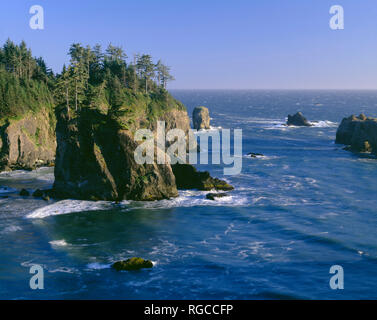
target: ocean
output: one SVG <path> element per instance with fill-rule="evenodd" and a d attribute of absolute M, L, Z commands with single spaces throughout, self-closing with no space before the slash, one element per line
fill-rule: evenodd
<path fill-rule="evenodd" d="M 377 91 L 278 91 L 173 90 L 172 94 L 186 105 L 190 116 L 194 107 L 203 105 L 209 108 L 213 128 L 243 129 L 243 165 L 240 175 L 223 176 L 223 165 L 199 165 L 199 169 L 209 170 L 212 175 L 226 180 L 236 188 L 226 197 L 213 201 L 205 199 L 206 191 L 181 191 L 177 199 L 150 202 L 124 201 L 120 203 L 69 200 L 48 202 L 30 197 L 24 198 L 18 195 L 20 189 L 48 188 L 54 183 L 53 168 L 43 168 L 30 172 L 18 171 L 0 173 L 0 299 L 375 299 L 377 295 L 377 185 L 376 180 L 377 160 L 367 155 L 357 155 L 343 150 L 343 146 L 335 144 L 335 132 L 342 118 L 354 114 L 364 113 L 369 116 L 377 116 Z M 114 261 L 137 256 L 154 261 L 154 268 L 133 272 L 117 272 L 110 267 Z M 32 264 L 40 264 L 44 270 L 44 290 L 31 290 L 29 269 Z M 316 124 L 312 127 L 284 127 L 287 115 L 302 111 L 307 118 Z M 330 289 L 330 267 L 338 264 L 344 269 L 344 290 Z M 255 158 L 246 156 L 249 151 L 265 155 Z"/>

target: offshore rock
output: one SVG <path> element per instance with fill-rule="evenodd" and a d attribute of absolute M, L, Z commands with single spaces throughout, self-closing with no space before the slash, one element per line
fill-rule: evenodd
<path fill-rule="evenodd" d="M 111 266 L 118 271 L 127 270 L 125 271 L 139 270 L 145 268 L 150 268 L 154 267 L 152 261 L 136 257 L 134 257 L 124 261 L 120 261 L 116 262 Z"/>
<path fill-rule="evenodd" d="M 358 116 L 353 115 L 343 119 L 340 125 L 337 130 L 336 137 L 336 143 L 341 144 L 347 145 L 347 149 L 354 152 L 367 152 L 377 154 L 377 118 L 366 117 L 363 113 Z"/>
<path fill-rule="evenodd" d="M 193 166 L 189 164 L 181 164 L 177 163 L 177 164 L 172 165 L 173 172 L 175 176 L 178 189 L 196 189 L 206 191 L 212 190 L 212 189 L 225 191 L 234 189 L 235 188 L 226 182 L 226 181 L 211 177 L 208 171 L 200 172 Z"/>
<path fill-rule="evenodd" d="M 197 107 L 193 110 L 193 114 L 192 117 L 194 129 L 198 130 L 203 129 L 210 129 L 210 119 L 209 112 L 208 108 L 207 108 L 203 106 L 199 106 L 201 107 Z"/>
<path fill-rule="evenodd" d="M 312 124 L 305 118 L 301 112 L 297 112 L 296 114 L 292 115 L 288 115 L 287 125 L 290 126 L 312 126 Z"/>

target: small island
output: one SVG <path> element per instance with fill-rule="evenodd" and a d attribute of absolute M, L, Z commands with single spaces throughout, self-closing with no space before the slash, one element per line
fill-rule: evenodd
<path fill-rule="evenodd" d="M 336 136 L 336 143 L 346 145 L 346 149 L 355 152 L 364 152 L 371 153 L 377 155 L 377 118 L 368 117 L 361 113 L 359 116 L 352 115 L 352 116 L 343 119 L 337 131 Z"/>

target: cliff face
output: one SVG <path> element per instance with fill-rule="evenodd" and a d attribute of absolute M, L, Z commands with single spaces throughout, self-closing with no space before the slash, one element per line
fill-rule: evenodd
<path fill-rule="evenodd" d="M 55 119 L 54 115 L 50 113 L 48 108 L 41 108 L 41 110 L 34 113 L 30 112 L 16 120 L 6 120 L 0 128 L 0 170 L 25 169 L 29 170 L 40 166 L 49 165 L 54 163 L 56 146 L 56 141 L 54 129 L 55 125 Z"/>
<path fill-rule="evenodd" d="M 362 114 L 358 116 L 353 115 L 343 119 L 337 131 L 336 136 L 336 143 L 343 144 L 347 145 L 349 150 L 356 152 L 369 152 L 377 154 L 377 118 L 369 118 Z"/>
<path fill-rule="evenodd" d="M 193 117 L 192 115 L 194 129 L 198 130 L 203 129 L 210 129 L 210 119 L 209 112 L 208 108 L 202 106 L 200 107 L 196 107 L 193 111 Z"/>
<path fill-rule="evenodd" d="M 134 158 L 134 151 L 138 144 L 134 141 L 131 131 L 119 129 L 116 123 L 104 115 L 93 111 L 84 112 L 79 118 L 69 119 L 67 113 L 63 111 L 58 116 L 58 122 L 56 131 L 58 143 L 55 170 L 55 182 L 53 188 L 53 196 L 61 198 L 68 198 L 100 200 L 121 200 L 125 199 L 140 200 L 155 200 L 171 198 L 178 195 L 174 174 L 169 164 L 147 164 L 141 165 L 137 164 Z"/>
<path fill-rule="evenodd" d="M 119 201 L 124 199 L 131 200 L 155 200 L 166 199 L 178 196 L 177 188 L 198 188 L 202 190 L 216 189 L 229 190 L 234 189 L 225 182 L 211 177 L 208 172 L 199 172 L 190 165 L 150 164 L 139 165 L 134 158 L 134 152 L 139 143 L 134 141 L 133 130 L 125 129 L 121 124 L 130 122 L 125 118 L 113 118 L 99 110 L 87 109 L 81 111 L 79 115 L 74 117 L 70 116 L 64 107 L 57 115 L 56 135 L 57 139 L 57 149 L 55 165 L 55 180 L 51 195 L 56 198 L 66 198 Z M 138 127 L 155 131 L 157 121 L 166 121 L 166 130 L 180 128 L 187 133 L 190 129 L 188 116 L 186 111 L 180 107 L 170 108 L 162 113 L 153 120 L 138 116 L 137 121 L 131 122 L 134 130 Z M 155 155 L 163 150 L 156 149 Z"/>

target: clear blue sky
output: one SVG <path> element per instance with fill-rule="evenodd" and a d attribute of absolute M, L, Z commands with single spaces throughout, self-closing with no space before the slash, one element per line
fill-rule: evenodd
<path fill-rule="evenodd" d="M 371 0 L 201 0 L 74 0 L 32 0 L 3 0 L 0 12 L 0 39 L 3 43 L 8 37 L 17 42 L 25 40 L 36 56 L 43 56 L 56 73 L 68 61 L 67 50 L 73 42 L 92 45 L 99 43 L 105 46 L 110 42 L 123 47 L 130 56 L 138 52 L 151 54 L 155 59 L 160 58 L 171 67 L 177 80 L 170 84 L 170 88 L 257 89 L 265 88 L 276 89 L 377 89 L 377 0 Z M 345 30 L 332 31 L 329 27 L 329 7 L 338 4 L 343 5 L 345 13 Z M 43 5 L 45 12 L 45 30 L 33 30 L 29 28 L 29 8 L 36 4 Z"/>

